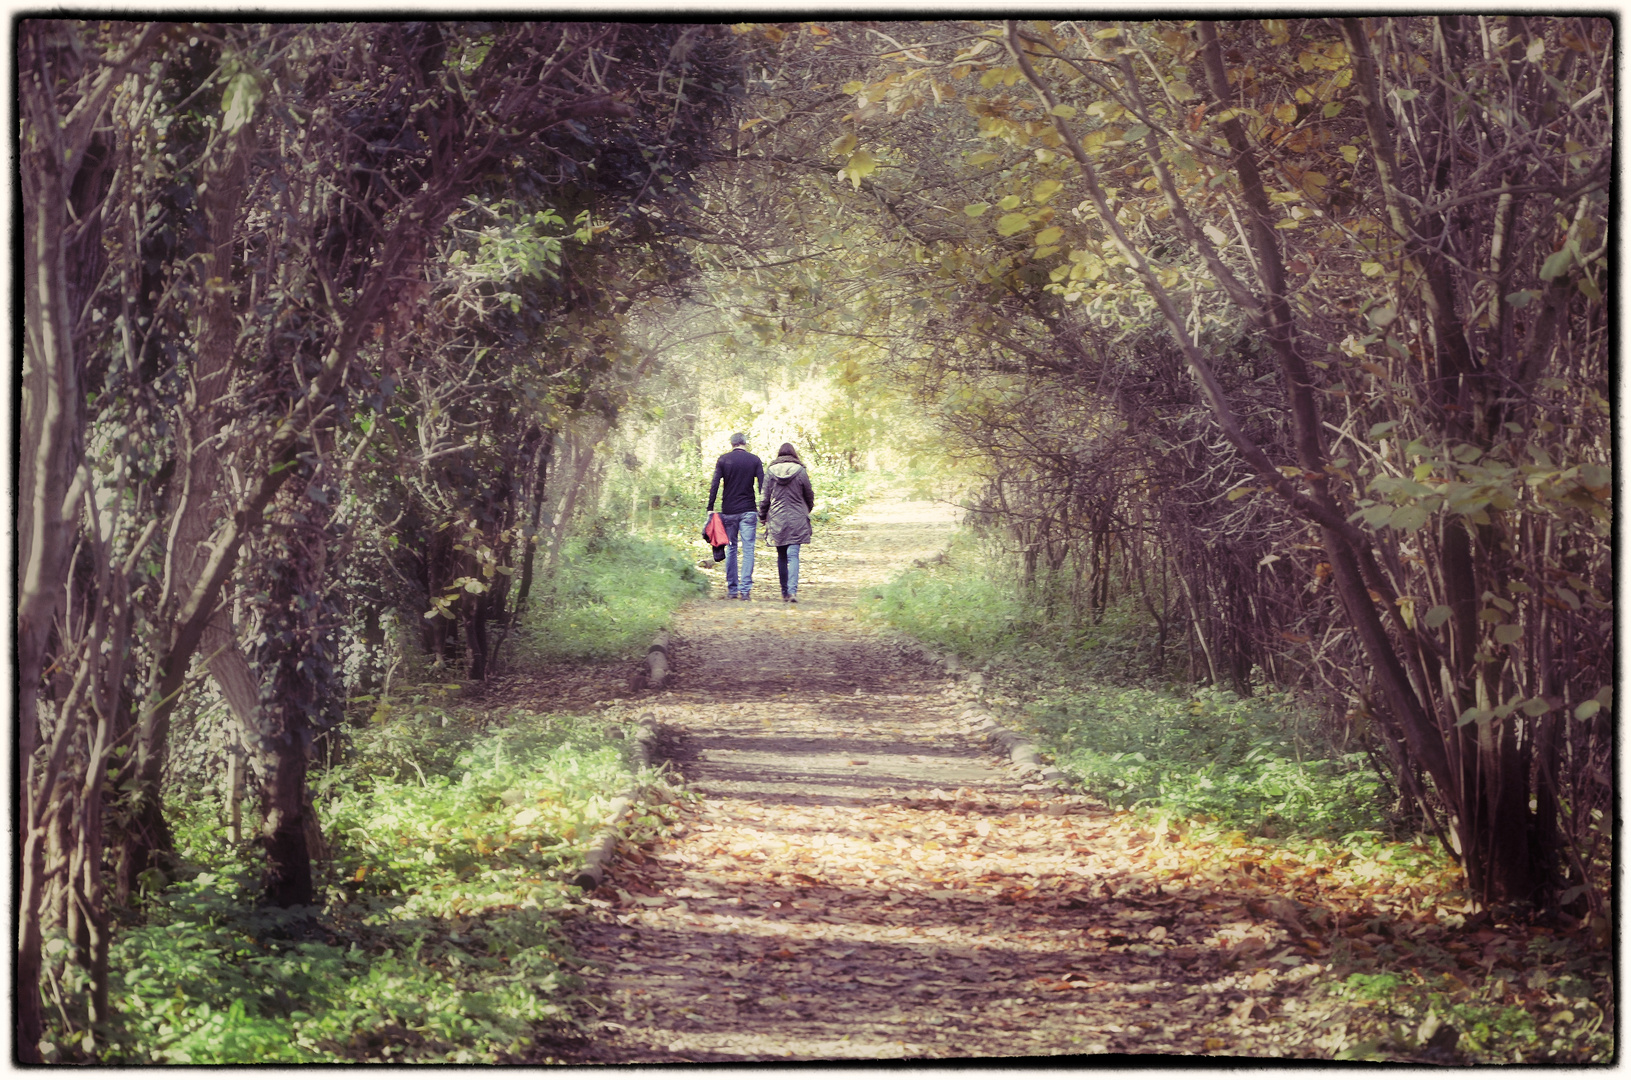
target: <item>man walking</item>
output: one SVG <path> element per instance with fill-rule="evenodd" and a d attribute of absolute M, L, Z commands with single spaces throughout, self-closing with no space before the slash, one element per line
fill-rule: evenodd
<path fill-rule="evenodd" d="M 738 431 L 730 436 L 731 450 L 718 458 L 712 479 L 707 507 L 710 514 L 714 509 L 716 497 L 723 484 L 723 496 L 720 506 L 721 517 L 729 542 L 726 560 L 726 578 L 728 599 L 750 600 L 758 519 L 755 485 L 762 491 L 765 476 L 761 460 L 746 449 L 747 435 Z M 738 567 L 738 540 L 742 548 Z"/>

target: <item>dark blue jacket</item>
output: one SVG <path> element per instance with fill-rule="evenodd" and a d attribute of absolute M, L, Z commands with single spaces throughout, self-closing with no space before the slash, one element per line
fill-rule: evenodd
<path fill-rule="evenodd" d="M 764 472 L 761 459 L 744 449 L 732 449 L 717 460 L 711 483 L 707 509 L 714 510 L 716 496 L 723 480 L 723 497 L 719 511 L 724 514 L 738 514 L 756 511 L 755 483 L 762 489 L 764 482 Z"/>

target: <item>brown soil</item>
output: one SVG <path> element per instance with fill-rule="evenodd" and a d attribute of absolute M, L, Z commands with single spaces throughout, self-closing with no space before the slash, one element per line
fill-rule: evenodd
<path fill-rule="evenodd" d="M 1293 954 L 1295 915 L 1169 879 L 1151 854 L 1163 840 L 1016 770 L 970 730 L 970 696 L 941 671 L 863 623 L 855 606 L 862 593 L 943 548 L 954 522 L 947 507 L 883 499 L 807 546 L 798 605 L 778 601 L 774 550 L 759 559 L 753 602 L 724 601 L 722 575 L 713 598 L 688 605 L 675 617 L 675 675 L 670 688 L 635 703 L 657 719 L 661 747 L 700 799 L 670 837 L 642 851 L 627 847 L 586 914 L 568 926 L 588 984 L 587 1038 L 549 1048 L 561 1061 L 610 1063 L 933 1058 L 989 1059 L 1080 1054 L 1286 1055 L 1285 1031 L 1264 1025 L 1293 985 L 1319 968 Z"/>

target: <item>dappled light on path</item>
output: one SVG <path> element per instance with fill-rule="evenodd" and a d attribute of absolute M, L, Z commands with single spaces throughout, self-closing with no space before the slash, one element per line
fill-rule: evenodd
<path fill-rule="evenodd" d="M 572 928 L 589 983 L 592 1037 L 566 1051 L 569 1060 L 611 1062 L 976 1058 L 1082 1054 L 1285 1054 L 1282 1036 L 1264 1024 L 1288 988 L 1318 971 L 1318 949 L 1294 911 L 1187 878 L 1185 853 L 1133 822 L 1018 773 L 971 731 L 968 693 L 933 666 L 862 624 L 855 600 L 914 560 L 932 558 L 948 541 L 954 516 L 943 506 L 888 499 L 810 546 L 799 605 L 703 599 L 675 620 L 677 679 L 637 708 L 653 715 L 672 763 L 702 799 L 666 839 L 624 853 L 613 878 L 588 898 L 592 913 Z M 1269 957 L 1272 970 L 1240 971 L 1244 960 Z"/>

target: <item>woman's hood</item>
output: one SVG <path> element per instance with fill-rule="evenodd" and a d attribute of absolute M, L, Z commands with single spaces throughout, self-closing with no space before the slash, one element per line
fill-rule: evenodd
<path fill-rule="evenodd" d="M 797 475 L 804 468 L 799 462 L 789 459 L 779 459 L 766 469 L 767 474 L 778 480 L 787 480 Z"/>

